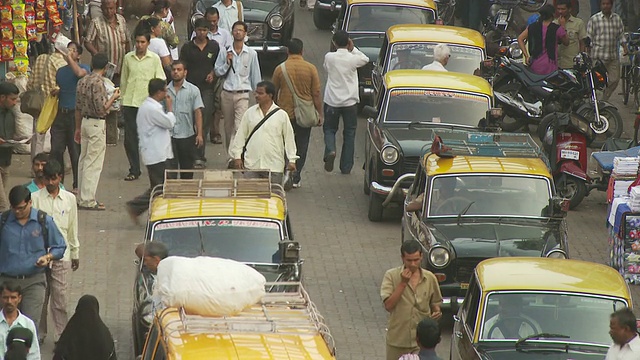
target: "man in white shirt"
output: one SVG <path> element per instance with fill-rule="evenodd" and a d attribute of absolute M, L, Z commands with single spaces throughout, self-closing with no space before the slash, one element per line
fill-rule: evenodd
<path fill-rule="evenodd" d="M 241 2 L 234 0 L 221 0 L 212 6 L 218 9 L 220 17 L 220 22 L 219 26 L 227 31 L 232 32 L 235 23 L 239 21 L 244 21 L 243 7 Z M 244 36 L 243 39 L 244 42 Z"/>
<path fill-rule="evenodd" d="M 445 68 L 449 60 L 450 56 L 450 48 L 445 44 L 438 44 L 434 49 L 434 61 L 431 63 L 423 67 L 422 70 L 442 71 L 446 72 L 449 71 Z"/>
<path fill-rule="evenodd" d="M 272 182 L 282 184 L 283 180 L 283 172 L 285 168 L 285 156 L 288 161 L 287 170 L 296 171 L 296 162 L 298 158 L 293 128 L 287 112 L 281 109 L 273 102 L 276 92 L 274 84 L 268 81 L 258 83 L 255 93 L 256 104 L 250 108 L 244 113 L 236 134 L 229 150 L 229 154 L 234 162 L 234 167 L 238 169 L 243 168 L 253 170 L 270 170 Z M 255 132 L 248 143 L 247 139 L 257 125 L 268 115 L 271 115 Z"/>
<path fill-rule="evenodd" d="M 27 356 L 27 360 L 41 360 L 39 344 L 37 340 L 37 332 L 34 322 L 19 311 L 18 307 L 22 299 L 22 290 L 20 286 L 6 281 L 2 286 L 1 299 L 2 309 L 0 312 L 0 358 L 4 359 L 6 351 L 6 337 L 10 330 L 15 327 L 21 327 L 29 329 L 33 334 L 34 340 Z"/>
<path fill-rule="evenodd" d="M 134 223 L 137 223 L 137 218 L 148 209 L 151 192 L 155 186 L 163 183 L 167 160 L 171 160 L 173 156 L 171 137 L 171 131 L 176 123 L 176 118 L 173 112 L 172 100 L 168 93 L 165 79 L 154 78 L 149 81 L 148 90 L 149 97 L 146 98 L 139 108 L 136 120 L 139 137 L 139 143 L 142 162 L 146 166 L 149 177 L 150 187 L 146 192 L 127 203 L 127 210 Z M 163 107 L 162 101 L 165 101 L 166 113 Z"/>
<path fill-rule="evenodd" d="M 49 298 L 51 302 L 51 309 L 55 332 L 55 342 L 60 337 L 68 321 L 67 306 L 67 294 L 69 269 L 76 271 L 79 267 L 79 250 L 77 208 L 76 199 L 74 194 L 61 188 L 60 184 L 64 175 L 64 170 L 61 164 L 55 159 L 50 159 L 45 165 L 43 170 L 46 187 L 32 194 L 32 201 L 33 207 L 45 212 L 53 218 L 54 222 L 60 231 L 67 246 L 62 259 L 52 261 L 50 267 L 47 271 L 47 286 L 39 326 L 39 338 L 44 339 L 47 334 L 47 323 Z"/>
<path fill-rule="evenodd" d="M 328 75 L 324 95 L 324 123 L 323 128 L 325 145 L 324 160 L 324 169 L 329 172 L 333 171 L 336 154 L 336 145 L 335 136 L 338 131 L 340 116 L 343 120 L 343 143 L 340 161 L 340 169 L 343 174 L 349 174 L 354 164 L 355 138 L 357 123 L 357 104 L 360 102 L 357 69 L 369 63 L 369 58 L 355 47 L 347 32 L 339 29 L 333 36 L 332 42 L 338 51 L 326 53 L 323 66 Z"/>
<path fill-rule="evenodd" d="M 640 339 L 637 332 L 637 328 L 636 317 L 630 308 L 623 308 L 612 313 L 610 319 L 610 329 L 609 333 L 614 342 L 611 346 L 607 353 L 605 360 L 635 360 L 640 359 Z"/>
<path fill-rule="evenodd" d="M 218 55 L 215 65 L 215 72 L 217 77 L 224 77 L 224 81 L 222 85 L 221 102 L 221 107 L 224 120 L 225 145 L 225 149 L 229 149 L 230 144 L 242 117 L 248 107 L 249 101 L 249 93 L 257 88 L 257 84 L 261 81 L 261 74 L 257 52 L 245 45 L 244 41 L 247 31 L 247 27 L 246 23 L 239 21 L 233 25 L 233 35 L 234 41 L 232 46 L 226 52 L 221 50 Z"/>

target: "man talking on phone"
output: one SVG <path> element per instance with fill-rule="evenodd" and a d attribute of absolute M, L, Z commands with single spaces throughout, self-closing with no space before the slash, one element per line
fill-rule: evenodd
<path fill-rule="evenodd" d="M 397 360 L 401 355 L 419 352 L 419 347 L 416 341 L 416 332 L 417 324 L 424 318 L 440 319 L 442 315 L 441 309 L 442 297 L 437 280 L 434 274 L 425 269 L 421 268 L 423 253 L 422 245 L 416 240 L 409 240 L 402 243 L 401 248 L 401 257 L 404 265 L 389 270 L 385 273 L 381 287 L 381 296 L 385 308 L 389 313 L 386 341 L 386 360 Z"/>

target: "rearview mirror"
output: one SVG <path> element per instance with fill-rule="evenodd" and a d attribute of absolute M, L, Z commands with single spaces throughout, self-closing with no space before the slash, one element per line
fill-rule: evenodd
<path fill-rule="evenodd" d="M 290 241 L 284 241 L 279 243 L 279 250 L 281 257 L 283 263 L 297 263 L 300 258 L 300 251 L 301 247 L 298 242 Z"/>
<path fill-rule="evenodd" d="M 555 196 L 550 199 L 550 206 L 552 210 L 552 217 L 556 217 L 558 218 L 565 217 L 569 210 L 570 200 L 561 197 Z"/>
<path fill-rule="evenodd" d="M 365 105 L 362 112 L 363 112 L 364 115 L 371 118 L 376 118 L 378 115 L 378 111 L 373 107 L 369 105 Z"/>

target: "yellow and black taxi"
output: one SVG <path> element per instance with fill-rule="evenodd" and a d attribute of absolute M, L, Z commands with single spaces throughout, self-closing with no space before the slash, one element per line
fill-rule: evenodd
<path fill-rule="evenodd" d="M 434 129 L 451 128 L 474 130 L 479 129 L 481 119 L 487 119 L 487 111 L 493 107 L 493 92 L 489 83 L 480 77 L 459 73 L 418 70 L 393 70 L 385 74 L 380 91 L 376 100 L 376 109 L 366 105 L 363 112 L 368 116 L 367 131 L 368 136 L 365 142 L 364 191 L 369 197 L 369 207 L 368 216 L 371 221 L 380 221 L 383 216 L 383 202 L 397 179 L 406 174 L 414 174 L 422 155 L 429 149 Z M 397 203 L 402 203 L 404 196 L 399 192 L 393 200 Z M 402 187 L 406 190 L 411 182 L 403 182 Z"/>
<path fill-rule="evenodd" d="M 164 185 L 160 185 L 152 192 L 149 210 L 149 217 L 144 242 L 160 242 L 166 246 L 170 256 L 181 256 L 188 257 L 207 256 L 231 259 L 244 263 L 256 269 L 269 281 L 300 281 L 302 261 L 299 257 L 300 245 L 293 240 L 287 212 L 285 193 L 281 185 L 270 182 L 268 172 L 222 170 L 224 171 L 203 170 L 194 172 L 194 179 L 175 179 L 182 171 L 168 170 L 165 175 Z M 140 262 L 134 284 L 134 303 L 132 319 L 134 338 L 134 350 L 136 355 L 141 354 L 145 337 L 154 315 L 151 297 L 154 278 Z"/>
<path fill-rule="evenodd" d="M 421 160 L 405 199 L 401 238 L 405 240 L 415 239 L 424 246 L 424 267 L 436 274 L 444 300 L 442 306 L 456 309 L 466 293 L 469 279 L 476 265 L 487 258 L 519 256 L 569 258 L 565 217 L 569 201 L 555 196 L 553 179 L 542 151 L 528 134 L 520 134 L 439 130 L 435 133 L 431 149 Z M 398 189 L 394 186 L 390 196 Z"/>
<path fill-rule="evenodd" d="M 398 24 L 433 24 L 437 17 L 437 9 L 434 0 L 398 0 L 394 1 L 384 0 L 345 0 L 333 29 L 340 29 L 348 32 L 355 46 L 369 57 L 370 63 L 358 69 L 359 88 L 361 104 L 370 103 L 373 96 L 372 73 L 373 63 L 377 58 L 384 39 L 384 35 L 389 27 Z M 332 51 L 336 49 L 332 43 L 330 47 Z"/>
<path fill-rule="evenodd" d="M 514 257 L 489 259 L 481 262 L 469 277 L 469 288 L 463 303 L 455 316 L 450 355 L 453 360 L 466 359 L 604 359 L 611 342 L 609 331 L 610 314 L 625 307 L 632 307 L 632 301 L 628 286 L 617 271 L 605 265 L 577 260 Z"/>
<path fill-rule="evenodd" d="M 213 317 L 187 313 L 183 308 L 171 307 L 160 310 L 155 314 L 142 356 L 144 360 L 227 360 L 250 359 L 295 360 L 301 359 L 316 360 L 328 360 L 335 359 L 335 343 L 322 317 L 301 284 L 288 282 L 286 286 L 280 286 L 276 283 L 266 283 L 280 289 L 287 287 L 288 291 L 267 292 L 261 301 L 234 316 Z M 291 291 L 292 287 L 298 290 Z"/>
<path fill-rule="evenodd" d="M 485 39 L 477 30 L 451 26 L 424 24 L 403 24 L 392 26 L 387 29 L 380 51 L 373 66 L 372 77 L 374 88 L 378 91 L 384 75 L 390 70 L 409 69 L 419 69 L 433 62 L 433 53 L 436 45 L 445 44 L 449 46 L 451 54 L 446 67 L 448 71 L 473 74 L 480 68 L 480 63 L 486 59 Z"/>

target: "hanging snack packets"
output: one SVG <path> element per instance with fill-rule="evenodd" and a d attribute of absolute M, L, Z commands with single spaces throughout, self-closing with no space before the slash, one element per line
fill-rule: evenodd
<path fill-rule="evenodd" d="M 25 12 L 31 11 L 35 11 L 35 0 L 25 0 Z"/>
<path fill-rule="evenodd" d="M 17 73 L 22 75 L 26 75 L 29 69 L 29 62 L 28 58 L 16 58 L 14 61 Z"/>
<path fill-rule="evenodd" d="M 5 42 L 2 42 L 1 45 L 2 50 L 1 53 L 1 57 L 2 61 L 6 61 L 13 60 L 14 56 L 13 55 L 14 50 L 14 46 L 13 42 L 9 41 Z"/>
<path fill-rule="evenodd" d="M 25 5 L 23 4 L 19 4 L 17 5 L 11 5 L 11 6 L 13 13 L 12 21 L 16 22 L 19 21 L 26 21 L 25 14 Z"/>
<path fill-rule="evenodd" d="M 46 9 L 36 9 L 35 13 L 36 15 L 36 20 L 46 20 Z"/>
<path fill-rule="evenodd" d="M 12 15 L 11 6 L 0 6 L 0 21 L 3 23 L 11 22 L 12 20 Z"/>
<path fill-rule="evenodd" d="M 26 32 L 27 30 L 27 40 L 30 41 L 36 41 L 38 40 L 38 36 L 37 27 L 34 23 L 34 25 L 27 25 Z"/>
<path fill-rule="evenodd" d="M 38 34 L 43 34 L 47 32 L 46 20 L 36 20 L 36 30 Z"/>
<path fill-rule="evenodd" d="M 13 28 L 11 24 L 3 24 L 0 26 L 1 36 L 1 40 L 4 41 L 8 41 L 13 40 Z"/>
<path fill-rule="evenodd" d="M 31 26 L 31 25 L 35 26 L 35 24 L 36 16 L 35 11 L 25 11 L 25 15 L 27 26 Z"/>
<path fill-rule="evenodd" d="M 46 7 L 46 5 L 45 0 L 36 0 L 36 9 L 45 9 Z"/>
<path fill-rule="evenodd" d="M 46 10 L 48 11 L 49 18 L 50 17 L 55 14 L 58 14 L 58 9 L 55 3 L 46 6 Z"/>
<path fill-rule="evenodd" d="M 49 19 L 54 27 L 58 27 L 63 25 L 63 21 L 59 15 L 58 13 L 51 15 L 50 14 Z"/>
<path fill-rule="evenodd" d="M 24 40 L 20 40 L 22 41 L 14 41 L 14 57 L 16 58 L 23 57 L 27 57 L 28 45 L 28 41 Z"/>
<path fill-rule="evenodd" d="M 14 32 L 13 33 L 13 40 L 27 40 L 26 23 L 27 22 L 14 22 L 13 25 Z"/>
<path fill-rule="evenodd" d="M 20 0 L 8 0 L 4 2 L 7 4 L 14 5 L 22 4 L 24 2 Z"/>
<path fill-rule="evenodd" d="M 50 6 L 55 6 L 57 9 L 58 5 L 56 1 L 57 0 L 45 0 L 46 2 L 47 9 Z"/>

